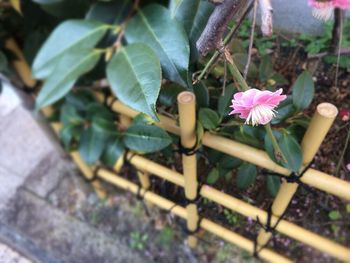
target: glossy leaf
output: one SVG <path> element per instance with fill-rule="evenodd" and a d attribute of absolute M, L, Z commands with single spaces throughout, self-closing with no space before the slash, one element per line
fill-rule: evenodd
<path fill-rule="evenodd" d="M 86 128 L 82 133 L 79 144 L 79 152 L 83 160 L 88 164 L 92 164 L 96 162 L 100 157 L 103 151 L 105 146 L 108 139 L 108 137 L 106 134 L 96 131 L 93 127 L 89 126 L 91 127 Z"/>
<path fill-rule="evenodd" d="M 239 159 L 231 156 L 225 155 L 219 160 L 218 167 L 224 169 L 231 170 L 235 168 L 236 168 L 242 164 L 242 160 Z"/>
<path fill-rule="evenodd" d="M 237 90 L 232 83 L 231 85 L 226 86 L 224 94 L 219 97 L 218 102 L 218 113 L 222 116 L 226 116 L 231 110 L 231 108 L 229 107 L 233 98 L 233 94 L 238 91 Z"/>
<path fill-rule="evenodd" d="M 117 127 L 115 123 L 114 122 L 107 119 L 102 118 L 98 116 L 95 116 L 92 121 L 92 125 L 94 129 L 98 132 L 103 133 L 107 135 L 117 135 L 120 133 L 117 131 Z"/>
<path fill-rule="evenodd" d="M 69 149 L 69 147 L 75 135 L 80 133 L 83 127 L 82 126 L 78 126 L 75 124 L 70 124 L 66 126 L 65 126 L 59 131 L 59 135 L 60 139 L 64 145 L 66 149 L 70 150 Z"/>
<path fill-rule="evenodd" d="M 265 140 L 265 149 L 271 159 L 285 167 L 290 170 L 298 173 L 301 167 L 302 163 L 302 156 L 301 147 L 294 137 L 290 134 L 283 134 L 273 130 L 273 132 L 277 140 L 281 150 L 287 162 L 284 161 L 283 158 L 275 156 L 275 152 L 270 138 L 266 133 Z"/>
<path fill-rule="evenodd" d="M 194 0 L 190 1 L 184 0 L 171 0 L 169 4 L 169 8 L 171 16 L 172 19 L 176 19 L 183 24 L 184 28 L 188 35 L 189 35 L 193 25 L 197 11 L 198 11 L 201 0 Z"/>
<path fill-rule="evenodd" d="M 196 97 L 196 101 L 197 107 L 209 107 L 209 93 L 208 89 L 204 83 L 202 82 L 199 83 L 193 86 L 193 90 Z"/>
<path fill-rule="evenodd" d="M 277 194 L 280 187 L 280 179 L 276 176 L 269 175 L 267 176 L 267 180 L 266 182 L 268 191 L 271 196 L 275 197 Z"/>
<path fill-rule="evenodd" d="M 107 77 L 113 91 L 118 98 L 124 103 L 130 107 L 150 115 L 153 119 L 158 120 L 155 105 L 160 90 L 161 80 L 161 70 L 159 60 L 150 48 L 143 44 L 132 44 L 122 49 L 116 54 L 115 54 L 109 63 L 107 69 Z"/>
<path fill-rule="evenodd" d="M 208 175 L 207 178 L 206 182 L 211 185 L 215 184 L 219 178 L 219 173 L 218 169 L 215 168 L 211 169 L 211 170 Z"/>
<path fill-rule="evenodd" d="M 97 117 L 112 121 L 114 120 L 114 114 L 107 108 L 102 104 L 97 102 L 93 102 L 95 103 L 91 103 L 85 106 L 86 114 L 86 119 L 91 121 L 92 120 Z"/>
<path fill-rule="evenodd" d="M 276 116 L 272 119 L 271 123 L 274 124 L 278 124 L 282 122 L 287 119 L 287 118 L 292 116 L 295 112 L 296 111 L 291 96 L 288 96 L 287 99 L 281 102 L 276 109 Z"/>
<path fill-rule="evenodd" d="M 273 69 L 273 65 L 272 65 L 270 57 L 268 55 L 264 55 L 261 59 L 261 61 L 259 67 L 259 78 L 262 82 L 266 81 L 272 77 L 274 77 L 273 76 L 275 72 Z"/>
<path fill-rule="evenodd" d="M 201 108 L 199 112 L 199 117 L 198 115 L 199 120 L 205 129 L 211 130 L 216 129 L 220 122 L 220 118 L 218 114 L 214 111 L 208 108 Z"/>
<path fill-rule="evenodd" d="M 310 104 L 313 98 L 314 94 L 314 83 L 312 77 L 310 73 L 306 71 L 305 71 L 300 75 L 299 75 L 292 88 L 292 90 L 293 102 L 296 108 L 300 111 L 308 107 Z"/>
<path fill-rule="evenodd" d="M 113 167 L 119 158 L 123 155 L 125 148 L 120 138 L 117 138 L 112 141 L 108 143 L 101 157 L 102 162 L 109 167 Z"/>
<path fill-rule="evenodd" d="M 119 1 L 102 2 L 98 2 L 93 4 L 86 15 L 86 19 L 91 20 L 99 21 L 105 23 L 112 24 L 116 24 L 121 22 L 127 15 L 131 6 L 131 1 L 129 0 L 117 0 Z"/>
<path fill-rule="evenodd" d="M 79 51 L 84 50 L 88 53 L 99 41 L 110 27 L 109 25 L 108 25 L 93 21 L 81 20 L 67 20 L 59 25 L 51 34 L 38 53 L 35 59 L 32 67 L 34 76 L 39 79 L 43 79 L 49 77 L 55 70 L 55 75 L 57 74 L 56 70 L 56 66 L 61 60 L 64 55 L 72 56 Z M 70 66 L 68 63 L 66 67 Z"/>
<path fill-rule="evenodd" d="M 55 67 L 55 74 L 53 74 L 45 81 L 44 85 L 40 91 L 36 101 L 36 108 L 41 108 L 50 105 L 57 101 L 67 94 L 73 86 L 79 77 L 89 71 L 95 66 L 98 61 L 100 57 L 101 53 L 100 51 L 94 51 L 88 52 L 84 50 L 78 51 L 70 54 L 66 54 L 59 62 Z"/>
<path fill-rule="evenodd" d="M 77 111 L 72 105 L 66 104 L 62 106 L 60 110 L 60 122 L 64 125 L 78 125 L 83 123 L 83 119 Z"/>
<path fill-rule="evenodd" d="M 159 100 L 160 103 L 165 106 L 169 106 L 168 107 L 176 105 L 177 97 L 180 92 L 185 91 L 185 87 L 184 89 L 183 87 L 173 83 L 169 84 L 167 84 L 163 85 L 160 91 Z"/>
<path fill-rule="evenodd" d="M 161 62 L 165 78 L 173 81 L 183 86 L 187 86 L 187 72 L 189 60 L 189 45 L 186 33 L 182 26 L 178 21 L 171 19 L 170 11 L 162 6 L 156 4 L 152 4 L 138 11 L 137 15 L 132 18 L 128 23 L 125 32 L 125 36 L 128 43 L 136 43 L 141 42 L 150 46 L 158 56 Z"/>
<path fill-rule="evenodd" d="M 146 153 L 155 152 L 165 148 L 169 145 L 172 141 L 171 137 L 162 129 L 158 127 L 149 125 L 131 125 L 124 134 L 123 140 L 124 138 L 124 143 L 129 149 L 140 152 Z"/>
<path fill-rule="evenodd" d="M 247 188 L 251 185 L 255 183 L 257 172 L 256 166 L 248 163 L 243 163 L 238 169 L 236 180 L 236 184 L 238 188 L 242 189 L 246 189 Z"/>
<path fill-rule="evenodd" d="M 290 170 L 295 172 L 299 172 L 300 168 L 301 168 L 303 156 L 301 151 L 301 147 L 294 137 L 290 135 L 286 134 L 283 134 L 283 135 L 279 141 L 280 148 L 287 160 L 287 163 L 282 162 L 284 166 Z"/>

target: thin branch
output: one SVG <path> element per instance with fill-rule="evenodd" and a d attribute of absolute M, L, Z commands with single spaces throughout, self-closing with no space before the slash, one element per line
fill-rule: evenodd
<path fill-rule="evenodd" d="M 252 50 L 253 46 L 255 29 L 257 12 L 257 0 L 254 0 L 253 14 L 253 18 L 251 31 L 249 43 L 248 56 L 246 65 L 244 71 L 243 75 L 244 79 L 246 79 L 248 74 L 249 68 L 251 62 Z"/>
<path fill-rule="evenodd" d="M 250 3 L 245 10 L 239 19 L 235 27 L 231 28 L 231 29 L 225 38 L 223 42 L 223 44 L 224 46 L 228 44 L 235 35 L 237 32 L 240 26 L 250 11 L 253 6 L 253 1 L 250 2 Z M 202 71 L 198 77 L 194 82 L 195 83 L 196 83 L 203 79 L 203 78 L 211 66 L 213 64 L 214 64 L 219 57 L 220 56 L 220 52 L 216 50 L 210 59 L 205 66 L 205 67 Z"/>

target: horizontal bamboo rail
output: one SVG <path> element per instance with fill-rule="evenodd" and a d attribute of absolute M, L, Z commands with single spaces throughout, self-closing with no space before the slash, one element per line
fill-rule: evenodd
<path fill-rule="evenodd" d="M 200 223 L 200 227 L 207 231 L 224 239 L 251 253 L 254 251 L 254 243 L 251 241 L 219 225 L 207 219 L 203 218 Z M 168 211 L 170 211 L 174 214 L 186 220 L 188 219 L 186 208 L 178 205 L 175 206 L 175 203 L 160 196 L 154 193 L 149 191 L 144 191 L 143 188 L 140 192 L 140 194 L 145 200 L 154 204 Z M 98 171 L 98 177 L 106 181 L 123 189 L 131 192 L 135 194 L 139 193 L 139 186 L 107 170 L 102 169 Z M 260 257 L 270 262 L 282 263 L 285 262 L 292 262 L 292 261 L 266 248 L 261 250 L 259 254 Z"/>
<path fill-rule="evenodd" d="M 227 154 L 241 159 L 245 161 L 280 174 L 289 175 L 290 171 L 272 161 L 266 152 L 244 144 L 213 134 L 209 132 L 205 132 L 202 141 L 203 145 Z M 350 182 L 345 181 L 317 170 L 310 168 L 307 171 L 301 179 L 302 182 L 308 185 L 316 188 L 344 199 L 350 201 Z M 160 122 L 155 124 L 158 126 L 168 131 L 177 135 L 180 135 L 180 130 L 175 120 L 165 116 L 159 115 Z M 139 114 L 139 113 L 123 104 L 119 101 L 116 101 L 111 105 L 114 112 L 126 115 L 132 118 Z M 114 98 L 109 98 L 110 103 Z"/>
<path fill-rule="evenodd" d="M 294 239 L 333 256 L 344 261 L 350 260 L 350 249 L 343 246 L 296 225 L 287 221 L 282 219 L 275 230 Z M 246 217 L 252 218 L 254 220 L 258 218 L 263 224 L 267 224 L 267 212 L 229 195 L 222 192 L 207 185 L 203 185 L 200 190 L 200 194 L 201 196 L 240 214 Z M 134 155 L 133 153 L 128 153 L 127 157 L 132 165 L 141 170 L 148 170 L 149 173 L 183 187 L 184 185 L 184 178 L 181 174 L 138 155 Z M 271 222 L 273 226 L 277 222 L 278 218 L 273 215 Z"/>

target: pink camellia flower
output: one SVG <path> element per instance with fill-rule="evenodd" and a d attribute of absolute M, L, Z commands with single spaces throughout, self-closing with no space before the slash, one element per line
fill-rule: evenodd
<path fill-rule="evenodd" d="M 350 114 L 349 110 L 345 109 L 340 109 L 339 112 L 339 117 L 344 121 L 349 121 L 350 119 Z"/>
<path fill-rule="evenodd" d="M 313 11 L 312 12 L 313 16 L 321 20 L 322 20 L 326 21 L 330 19 L 333 13 L 334 9 L 334 8 L 338 8 L 350 10 L 350 0 L 309 0 L 308 2 L 311 7 L 313 7 Z"/>
<path fill-rule="evenodd" d="M 230 115 L 235 114 L 240 114 L 239 117 L 246 120 L 245 124 L 251 124 L 254 126 L 260 124 L 264 125 L 270 122 L 275 115 L 276 111 L 274 109 L 282 100 L 286 99 L 286 95 L 281 95 L 282 89 L 272 92 L 267 90 L 263 91 L 256 89 L 249 89 L 248 91 L 235 93 L 232 102 L 231 108 L 233 108 L 233 111 L 229 113 Z"/>
<path fill-rule="evenodd" d="M 349 162 L 346 166 L 348 171 L 350 171 L 350 164 Z"/>

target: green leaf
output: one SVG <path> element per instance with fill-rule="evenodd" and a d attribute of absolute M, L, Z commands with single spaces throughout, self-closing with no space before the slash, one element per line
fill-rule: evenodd
<path fill-rule="evenodd" d="M 166 78 L 186 87 L 187 77 L 187 72 L 189 60 L 189 45 L 186 33 L 181 24 L 175 20 L 171 19 L 170 11 L 162 6 L 156 4 L 152 4 L 138 11 L 137 15 L 132 18 L 128 23 L 125 32 L 125 36 L 128 43 L 134 43 L 141 42 L 150 46 L 160 59 L 165 78 Z"/>
<path fill-rule="evenodd" d="M 124 154 L 125 147 L 124 146 L 121 139 L 119 138 L 117 138 L 112 141 L 113 142 L 108 143 L 101 157 L 101 161 L 106 165 L 109 167 L 113 167 L 118 159 Z"/>
<path fill-rule="evenodd" d="M 45 82 L 44 85 L 40 91 L 36 101 L 36 108 L 41 108 L 49 105 L 54 103 L 60 99 L 67 94 L 74 85 L 78 78 L 85 73 L 91 70 L 96 64 L 100 58 L 101 52 L 97 51 L 88 52 L 84 50 L 79 51 L 77 50 L 76 52 L 71 54 L 67 54 L 61 58 L 58 64 L 54 68 L 56 74 L 52 74 Z"/>
<path fill-rule="evenodd" d="M 218 126 L 220 122 L 220 118 L 218 114 L 214 111 L 208 108 L 201 108 L 199 112 L 199 117 L 198 115 L 199 120 L 205 129 L 212 130 L 214 129 Z"/>
<path fill-rule="evenodd" d="M 194 0 L 190 1 L 184 0 L 170 0 L 169 7 L 172 19 L 176 19 L 183 24 L 184 28 L 188 35 L 189 35 L 193 25 L 197 11 L 198 11 L 201 0 Z"/>
<path fill-rule="evenodd" d="M 218 167 L 222 169 L 231 170 L 235 168 L 236 168 L 242 164 L 242 160 L 239 159 L 231 156 L 225 155 L 219 160 Z"/>
<path fill-rule="evenodd" d="M 8 63 L 7 59 L 4 53 L 0 51 L 0 72 L 2 72 L 7 69 Z"/>
<path fill-rule="evenodd" d="M 89 105 L 92 103 L 96 102 L 96 100 L 94 96 L 90 91 L 84 90 L 78 90 L 76 91 L 74 90 L 68 94 L 65 98 L 65 102 L 68 104 L 72 105 L 75 108 L 80 111 L 85 111 L 87 107 L 87 105 Z"/>
<path fill-rule="evenodd" d="M 59 131 L 59 135 L 60 139 L 63 143 L 66 149 L 69 149 L 69 147 L 72 141 L 76 134 L 79 134 L 82 128 L 82 126 L 78 126 L 75 124 L 70 124 L 66 126 L 65 126 Z"/>
<path fill-rule="evenodd" d="M 299 75 L 292 88 L 293 103 L 299 111 L 303 110 L 309 106 L 313 98 L 314 94 L 314 83 L 311 75 L 308 71 L 304 71 L 301 75 Z"/>
<path fill-rule="evenodd" d="M 241 126 L 240 129 L 235 130 L 234 133 L 234 139 L 238 141 L 255 147 L 258 148 L 261 146 L 261 142 L 259 138 L 258 139 L 257 134 L 252 133 L 251 130 L 256 128 L 248 126 L 244 125 L 246 126 Z"/>
<path fill-rule="evenodd" d="M 92 164 L 96 162 L 100 157 L 103 151 L 109 136 L 104 133 L 97 131 L 92 127 L 91 126 L 87 128 L 82 132 L 82 135 L 79 144 L 79 152 L 83 160 L 88 164 Z"/>
<path fill-rule="evenodd" d="M 129 0 L 117 0 L 119 1 L 102 2 L 98 2 L 93 4 L 86 15 L 86 19 L 98 21 L 109 24 L 116 24 L 121 22 L 127 15 L 131 6 L 131 1 Z"/>
<path fill-rule="evenodd" d="M 114 115 L 110 110 L 100 103 L 96 102 L 94 102 L 87 105 L 85 105 L 86 115 L 85 117 L 86 119 L 91 121 L 92 120 L 96 117 L 103 118 L 103 119 L 113 121 L 114 119 Z"/>
<path fill-rule="evenodd" d="M 226 86 L 224 94 L 219 97 L 218 102 L 218 112 L 221 116 L 225 116 L 229 113 L 230 109 L 229 107 L 233 98 L 233 94 L 238 90 L 233 86 L 235 85 L 231 84 L 227 86 Z"/>
<path fill-rule="evenodd" d="M 328 215 L 331 220 L 337 220 L 341 218 L 341 214 L 340 213 L 338 210 L 334 210 L 330 212 L 329 213 Z"/>
<path fill-rule="evenodd" d="M 160 91 L 159 100 L 159 102 L 163 105 L 168 107 L 173 106 L 176 104 L 178 94 L 183 91 L 185 91 L 185 89 L 183 87 L 173 83 L 169 83 L 171 84 L 167 84 L 163 85 Z"/>
<path fill-rule="evenodd" d="M 246 189 L 247 188 L 251 185 L 255 183 L 257 172 L 256 166 L 248 163 L 243 163 L 238 169 L 236 180 L 236 184 L 238 188 L 242 189 Z"/>
<path fill-rule="evenodd" d="M 276 116 L 272 119 L 271 123 L 274 124 L 278 124 L 282 122 L 287 119 L 287 118 L 292 116 L 295 112 L 296 111 L 291 96 L 287 96 L 287 99 L 281 102 L 278 106 L 276 110 Z"/>
<path fill-rule="evenodd" d="M 277 194 L 279 190 L 280 186 L 280 180 L 277 176 L 273 176 L 269 175 L 267 177 L 267 187 L 269 194 L 273 197 L 275 197 Z"/>
<path fill-rule="evenodd" d="M 207 177 L 207 178 L 206 182 L 211 185 L 215 184 L 219 178 L 219 172 L 217 168 L 213 168 L 213 170 L 212 168 Z"/>
<path fill-rule="evenodd" d="M 196 47 L 196 43 L 203 31 L 211 14 L 215 7 L 215 6 L 207 1 L 200 1 L 199 6 L 196 12 L 192 26 L 192 27 L 188 35 L 190 41 L 191 53 L 191 62 L 193 62 L 197 60 L 199 55 Z M 191 2 L 189 1 L 184 1 L 187 2 Z"/>
<path fill-rule="evenodd" d="M 151 116 L 153 119 L 158 120 L 155 105 L 160 90 L 161 80 L 161 70 L 159 60 L 150 48 L 143 44 L 131 44 L 126 47 L 121 49 L 118 53 L 113 56 L 107 67 L 107 78 L 111 85 L 112 90 L 121 101 L 133 109 L 143 112 Z"/>
<path fill-rule="evenodd" d="M 261 60 L 259 67 L 259 78 L 262 82 L 266 81 L 271 78 L 274 74 L 276 72 L 274 72 L 270 57 L 268 55 L 264 55 L 261 59 Z"/>
<path fill-rule="evenodd" d="M 148 116 L 149 115 L 142 113 L 140 113 L 133 119 L 132 123 L 133 125 L 140 124 L 144 124 L 142 125 L 146 124 L 149 125 L 154 124 L 154 120 Z"/>
<path fill-rule="evenodd" d="M 237 53 L 233 55 L 233 59 L 236 64 L 236 65 L 239 70 L 239 71 L 243 73 L 248 60 L 248 55 L 246 54 Z M 249 67 L 248 74 L 246 75 L 250 78 L 255 78 L 258 74 L 258 70 L 255 64 L 253 63 L 251 63 Z"/>
<path fill-rule="evenodd" d="M 206 108 L 204 107 L 209 107 L 209 93 L 208 89 L 204 83 L 202 82 L 199 83 L 193 86 L 193 90 L 196 97 L 196 103 L 199 108 L 201 107 Z"/>
<path fill-rule="evenodd" d="M 69 0 L 33 0 L 33 2 L 40 4 L 40 6 L 43 10 L 51 15 L 55 16 L 62 19 L 73 18 L 78 18 L 83 17 L 89 6 L 89 1 L 85 0 L 73 0 L 75 1 Z"/>
<path fill-rule="evenodd" d="M 41 79 L 49 77 L 54 71 L 57 76 L 56 66 L 65 54 L 70 54 L 67 56 L 71 56 L 79 50 L 91 50 L 99 41 L 110 27 L 109 25 L 108 25 L 93 21 L 81 20 L 69 20 L 60 24 L 53 32 L 46 41 L 34 60 L 33 67 L 33 73 L 36 78 Z M 66 64 L 65 66 L 69 69 L 72 65 Z"/>
<path fill-rule="evenodd" d="M 301 147 L 295 138 L 291 134 L 281 133 L 274 130 L 273 132 L 276 138 L 282 152 L 287 161 L 287 164 L 282 158 L 279 160 L 276 159 L 275 153 L 270 137 L 266 133 L 265 140 L 265 149 L 271 159 L 277 163 L 278 163 L 290 170 L 294 172 L 298 173 L 301 167 L 302 163 L 303 155 L 302 157 Z"/>
<path fill-rule="evenodd" d="M 162 129 L 158 127 L 149 125 L 131 125 L 124 134 L 124 143 L 129 149 L 145 153 L 155 152 L 165 148 L 169 145 L 172 141 L 171 137 Z"/>
<path fill-rule="evenodd" d="M 98 116 L 95 116 L 92 120 L 92 125 L 94 129 L 98 132 L 103 133 L 110 135 L 117 135 L 120 133 L 117 131 L 117 127 L 113 120 L 112 121 L 102 118 Z"/>
<path fill-rule="evenodd" d="M 283 134 L 281 138 L 278 142 L 280 147 L 283 154 L 286 158 L 288 163 L 282 162 L 283 166 L 294 172 L 298 173 L 301 167 L 302 163 L 303 156 L 302 154 L 301 147 L 294 137 L 290 135 L 286 134 Z"/>
<path fill-rule="evenodd" d="M 196 123 L 196 133 L 198 142 L 202 142 L 201 141 L 204 135 L 204 128 L 202 124 L 198 121 Z"/>
<path fill-rule="evenodd" d="M 66 104 L 62 106 L 60 110 L 60 122 L 64 125 L 77 125 L 82 124 L 84 120 L 83 120 L 82 116 L 80 116 L 76 109 L 71 105 Z"/>

